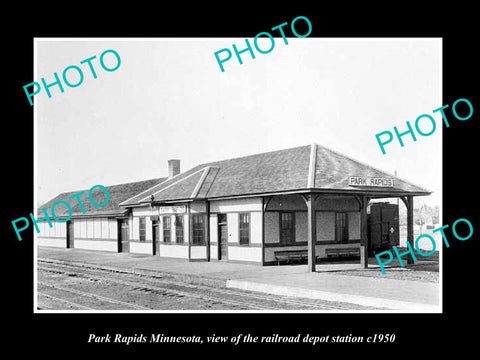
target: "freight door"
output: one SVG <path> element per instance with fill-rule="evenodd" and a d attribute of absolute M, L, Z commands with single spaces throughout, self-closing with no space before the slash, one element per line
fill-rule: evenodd
<path fill-rule="evenodd" d="M 218 242 L 219 248 L 218 259 L 221 260 L 227 260 L 228 258 L 228 250 L 227 246 L 228 240 L 228 230 L 227 219 L 226 214 L 218 214 Z"/>
<path fill-rule="evenodd" d="M 371 205 L 370 212 L 368 216 L 368 237 L 370 254 L 392 249 L 390 247 L 399 245 L 399 227 L 398 206 L 394 204 L 384 203 L 375 203 Z"/>
<path fill-rule="evenodd" d="M 393 206 L 382 207 L 382 216 L 381 214 L 382 222 L 382 226 L 383 242 L 385 245 L 388 244 L 391 246 L 399 246 L 399 223 L 398 206 L 391 204 L 389 204 Z"/>

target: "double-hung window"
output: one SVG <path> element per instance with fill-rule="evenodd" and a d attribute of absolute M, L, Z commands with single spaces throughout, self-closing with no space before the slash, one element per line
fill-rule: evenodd
<path fill-rule="evenodd" d="M 143 242 L 146 240 L 146 218 L 144 217 L 140 217 L 139 220 L 139 239 L 142 243 Z"/>
<path fill-rule="evenodd" d="M 250 241 L 250 213 L 240 213 L 239 216 L 239 244 L 242 245 L 249 245 Z"/>

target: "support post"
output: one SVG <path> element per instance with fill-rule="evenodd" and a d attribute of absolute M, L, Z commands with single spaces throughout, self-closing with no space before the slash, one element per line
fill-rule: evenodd
<path fill-rule="evenodd" d="M 206 242 L 206 253 L 207 261 L 210 262 L 210 203 L 207 199 L 206 202 L 206 219 L 205 228 L 206 234 L 205 238 Z"/>
<path fill-rule="evenodd" d="M 188 232 L 189 235 L 188 240 L 188 261 L 191 261 L 191 245 L 193 241 L 193 227 L 191 211 L 191 203 L 189 203 L 187 204 Z"/>
<path fill-rule="evenodd" d="M 262 266 L 266 265 L 265 264 L 265 212 L 266 208 L 265 199 L 266 198 L 262 197 L 262 237 L 261 246 L 262 262 Z"/>
<path fill-rule="evenodd" d="M 368 268 L 368 257 L 369 249 L 368 245 L 367 222 L 367 212 L 368 198 L 362 195 L 360 203 L 361 204 L 360 211 L 360 229 L 361 233 L 360 256 L 360 264 L 362 268 Z"/>
<path fill-rule="evenodd" d="M 409 195 L 406 197 L 407 201 L 406 203 L 407 207 L 407 241 L 410 245 L 413 250 L 414 248 L 414 241 L 413 236 L 414 238 L 413 223 L 414 219 L 413 218 L 413 196 Z M 407 264 L 414 264 L 414 261 L 410 253 L 407 256 Z"/>
<path fill-rule="evenodd" d="M 308 236 L 308 272 L 316 272 L 316 257 L 315 253 L 316 233 L 316 225 L 315 204 L 315 200 L 313 194 L 306 194 L 306 200 L 308 216 L 308 232 L 307 230 Z"/>

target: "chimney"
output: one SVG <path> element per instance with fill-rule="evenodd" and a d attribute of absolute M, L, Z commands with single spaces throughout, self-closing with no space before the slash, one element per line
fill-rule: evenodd
<path fill-rule="evenodd" d="M 171 178 L 174 176 L 178 175 L 180 172 L 180 160 L 176 159 L 170 159 L 169 161 L 168 159 L 168 164 L 169 178 Z"/>

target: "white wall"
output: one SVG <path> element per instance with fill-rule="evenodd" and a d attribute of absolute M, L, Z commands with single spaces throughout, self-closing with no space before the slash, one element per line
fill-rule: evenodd
<path fill-rule="evenodd" d="M 211 259 L 218 259 L 218 246 L 216 245 L 218 242 L 218 219 L 216 214 L 210 214 L 210 220 L 209 218 L 210 224 L 210 255 Z"/>
<path fill-rule="evenodd" d="M 246 261 L 261 262 L 262 260 L 262 247 L 234 246 L 230 246 L 228 249 L 228 260 Z"/>
<path fill-rule="evenodd" d="M 66 239 L 58 238 L 47 238 L 41 237 L 38 233 L 37 240 L 37 245 L 40 246 L 45 246 L 56 247 L 65 248 L 66 246 Z"/>
<path fill-rule="evenodd" d="M 206 246 L 191 246 L 191 259 L 206 259 L 207 257 L 206 250 Z M 188 253 L 187 256 L 188 258 Z"/>
<path fill-rule="evenodd" d="M 133 240 L 139 240 L 139 217 L 135 216 L 134 215 L 131 222 L 132 226 L 132 235 L 130 239 Z"/>
<path fill-rule="evenodd" d="M 160 257 L 161 257 L 183 258 L 188 259 L 188 246 L 176 245 L 168 245 L 160 244 Z"/>
<path fill-rule="evenodd" d="M 79 240 L 75 239 L 74 242 L 74 248 L 86 249 L 90 250 L 94 250 L 111 251 L 116 252 L 118 248 L 117 247 L 117 242 L 113 241 L 109 241 L 89 240 Z"/>
<path fill-rule="evenodd" d="M 260 212 L 251 212 L 250 215 L 251 226 L 250 228 L 251 232 L 250 235 L 250 240 L 251 244 L 261 244 L 262 242 L 263 231 L 262 224 L 262 213 Z"/>
<path fill-rule="evenodd" d="M 111 239 L 118 240 L 118 223 L 116 219 L 108 219 L 108 234 L 109 234 L 108 238 Z"/>
<path fill-rule="evenodd" d="M 228 243 L 234 243 L 238 244 L 239 242 L 239 217 L 238 213 L 227 213 L 227 219 L 228 239 Z"/>
<path fill-rule="evenodd" d="M 130 253 L 150 254 L 154 253 L 153 252 L 153 246 L 151 242 L 130 242 L 129 245 L 130 249 Z"/>

